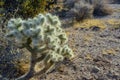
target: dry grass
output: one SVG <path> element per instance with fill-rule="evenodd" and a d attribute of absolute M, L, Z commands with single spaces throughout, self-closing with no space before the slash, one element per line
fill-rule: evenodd
<path fill-rule="evenodd" d="M 108 27 L 106 26 L 111 26 L 113 28 L 120 28 L 120 21 L 117 19 L 110 19 L 106 20 L 94 19 L 88 19 L 84 20 L 85 21 L 75 23 L 74 26 L 76 28 L 85 28 L 89 29 L 96 26 L 97 27 L 101 29 L 101 30 L 105 30 L 104 29 Z"/>
<path fill-rule="evenodd" d="M 106 49 L 102 51 L 102 54 L 107 55 L 111 54 L 112 55 L 116 55 L 116 53 L 115 49 Z"/>
<path fill-rule="evenodd" d="M 110 19 L 106 21 L 108 25 L 111 25 L 113 29 L 114 28 L 120 28 L 120 20 L 114 19 Z"/>
<path fill-rule="evenodd" d="M 88 28 L 88 29 L 93 27 L 96 26 L 100 28 L 101 29 L 105 29 L 106 27 L 105 23 L 104 22 L 104 21 L 97 19 L 89 19 L 85 20 L 83 22 L 75 23 L 74 27 L 87 28 Z"/>
<path fill-rule="evenodd" d="M 40 71 L 45 67 L 43 61 L 41 62 L 36 63 L 35 68 L 34 67 L 35 72 L 39 72 Z"/>
<path fill-rule="evenodd" d="M 85 59 L 89 60 L 93 60 L 93 59 L 92 55 L 88 53 L 88 54 L 85 55 Z"/>
<path fill-rule="evenodd" d="M 94 35 L 91 33 L 87 34 L 89 33 L 85 34 L 83 37 L 83 40 L 88 42 L 92 40 Z"/>
<path fill-rule="evenodd" d="M 19 69 L 20 73 L 25 74 L 27 71 L 28 73 L 29 67 L 30 67 L 29 62 L 22 61 L 19 63 L 15 63 L 17 69 Z"/>
<path fill-rule="evenodd" d="M 120 13 L 120 9 L 115 9 L 114 12 L 116 12 Z"/>

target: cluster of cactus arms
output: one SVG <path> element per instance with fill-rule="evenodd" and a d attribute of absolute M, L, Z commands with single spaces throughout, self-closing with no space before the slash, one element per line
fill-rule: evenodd
<path fill-rule="evenodd" d="M 55 64 L 56 63 L 64 60 L 64 58 L 66 58 L 70 59 L 74 57 L 74 55 L 72 49 L 69 48 L 67 44 L 68 39 L 66 34 L 64 30 L 62 30 L 61 25 L 61 23 L 58 17 L 50 14 L 51 13 L 46 13 L 48 14 L 40 14 L 33 18 L 34 19 L 23 20 L 20 18 L 14 19 L 10 19 L 8 22 L 7 29 L 8 27 L 8 34 L 7 32 L 6 36 L 8 39 L 13 38 L 17 41 L 16 42 L 20 45 L 20 48 L 26 48 L 31 54 L 31 66 L 29 70 L 26 74 L 22 76 L 15 80 L 25 80 L 25 78 L 27 79 L 32 76 L 35 75 L 42 73 L 46 73 L 52 70 Z M 34 72 L 34 68 L 35 64 L 37 61 L 43 61 L 45 67 L 39 72 L 38 73 Z M 42 55 L 39 57 L 37 57 L 37 53 L 38 54 Z"/>

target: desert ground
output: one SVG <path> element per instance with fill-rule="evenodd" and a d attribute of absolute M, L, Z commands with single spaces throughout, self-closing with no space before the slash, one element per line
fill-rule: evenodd
<path fill-rule="evenodd" d="M 46 74 L 44 74 L 41 76 L 36 76 L 30 79 L 31 80 L 120 80 L 120 4 L 108 4 L 114 9 L 114 13 L 111 15 L 110 15 L 103 17 L 97 17 L 92 19 L 88 19 L 82 22 L 71 24 L 68 19 L 64 19 L 61 21 L 63 24 L 62 28 L 65 30 L 69 38 L 69 43 L 68 41 L 69 46 L 73 49 L 75 56 L 72 60 L 64 60 L 64 61 L 57 64 L 56 63 L 56 67 L 53 71 Z M 28 52 L 25 50 L 21 50 L 20 53 L 10 54 L 10 49 L 13 49 L 14 47 L 9 48 L 9 45 L 3 45 L 8 43 L 4 42 L 4 41 L 5 40 L 0 39 L 0 49 L 2 49 L 0 56 L 0 80 L 2 80 L 1 76 L 10 77 L 14 77 L 22 75 L 25 71 L 26 73 L 29 66 L 29 53 L 25 54 L 21 54 Z M 12 60 L 15 64 L 16 62 L 16 66 L 12 65 L 11 62 Z M 5 35 L 2 35 L 1 33 L 1 37 Z M 15 59 L 19 59 L 15 61 Z M 17 70 L 16 68 L 17 66 Z"/>
<path fill-rule="evenodd" d="M 120 26 L 120 12 L 118 11 L 109 16 L 95 20 L 92 20 L 88 21 L 88 24 L 85 22 L 82 27 L 81 24 L 83 23 L 76 24 L 73 26 L 69 25 L 71 26 L 65 28 L 66 31 L 69 36 L 69 44 L 74 50 L 74 52 L 76 56 L 72 61 L 73 62 L 65 61 L 58 66 L 54 71 L 48 74 L 41 78 L 38 79 L 43 80 L 120 80 L 120 29 L 118 26 Z M 120 5 L 114 4 L 110 5 L 115 9 L 119 10 L 120 9 Z M 84 25 L 89 25 L 87 26 L 92 28 L 85 28 Z M 115 26 L 117 26 L 118 27 L 116 29 Z M 101 25 L 103 23 L 105 25 Z M 101 23 L 100 26 L 99 23 L 100 23 Z M 116 24 L 118 23 L 119 25 Z M 114 21 L 115 19 L 115 23 Z"/>

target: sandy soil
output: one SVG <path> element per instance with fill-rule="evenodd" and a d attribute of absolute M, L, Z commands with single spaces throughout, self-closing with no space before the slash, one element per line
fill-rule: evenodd
<path fill-rule="evenodd" d="M 65 61 L 57 67 L 54 71 L 39 78 L 39 80 L 120 80 L 120 27 L 116 29 L 111 26 L 112 25 L 108 25 L 107 29 L 101 30 L 97 27 L 94 27 L 90 29 L 85 29 L 77 27 L 78 28 L 74 27 L 73 26 L 65 29 L 69 34 L 69 44 L 73 49 L 76 56 L 73 60 L 72 62 L 68 61 Z M 105 20 L 112 19 L 116 19 L 120 20 L 120 12 L 118 11 L 119 12 L 115 12 L 110 16 L 105 17 L 99 19 Z M 120 5 L 116 4 L 111 4 L 111 5 L 114 9 L 115 10 L 120 10 Z"/>
<path fill-rule="evenodd" d="M 76 56 L 74 60 L 72 62 L 66 61 L 61 64 L 56 70 L 48 74 L 47 75 L 47 76 L 42 79 L 40 78 L 42 80 L 119 80 L 120 78 L 120 42 L 120 29 L 114 30 L 107 29 L 103 31 L 86 30 L 82 30 L 79 28 L 75 29 L 73 28 L 69 28 L 70 33 L 71 31 L 69 38 L 70 36 L 70 43 L 71 47 L 76 51 L 74 51 Z"/>

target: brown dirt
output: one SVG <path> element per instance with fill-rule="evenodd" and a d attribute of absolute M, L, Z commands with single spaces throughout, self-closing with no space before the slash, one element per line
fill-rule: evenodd
<path fill-rule="evenodd" d="M 120 21 L 117 25 L 117 29 L 115 24 L 113 25 L 112 26 L 112 22 L 107 21 L 111 24 L 107 24 L 106 22 L 107 27 L 106 28 L 101 30 L 99 26 L 99 25 L 92 26 L 92 28 L 82 28 L 74 26 L 74 27 L 72 26 L 68 28 L 65 28 L 66 31 L 69 36 L 69 46 L 73 49 L 76 56 L 72 61 L 65 61 L 58 65 L 55 70 L 50 73 L 44 75 L 44 76 L 31 79 L 32 80 L 120 80 Z M 119 16 L 120 12 L 118 11 L 113 14 L 113 15 L 102 18 L 98 18 L 99 20 L 103 20 L 105 21 L 111 19 L 115 19 L 119 22 L 120 18 Z M 119 10 L 119 5 L 113 4 L 111 6 L 116 9 Z"/>

